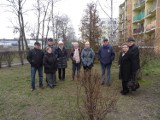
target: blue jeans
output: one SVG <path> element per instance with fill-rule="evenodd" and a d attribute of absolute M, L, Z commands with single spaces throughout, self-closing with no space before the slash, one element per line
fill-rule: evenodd
<path fill-rule="evenodd" d="M 75 75 L 78 77 L 77 78 L 81 77 L 80 76 L 80 73 L 81 63 L 72 63 L 72 78 L 74 81 Z M 76 74 L 76 70 L 77 72 L 77 76 Z"/>
<path fill-rule="evenodd" d="M 38 69 L 39 81 L 39 87 L 42 87 L 43 85 L 43 67 L 38 67 L 38 68 L 31 66 L 31 86 L 34 90 L 35 88 L 35 78 L 36 72 Z"/>
<path fill-rule="evenodd" d="M 81 63 L 72 63 L 72 70 L 73 72 L 80 71 Z"/>
<path fill-rule="evenodd" d="M 110 84 L 111 82 L 110 75 L 111 77 L 111 64 L 105 64 L 101 63 L 102 74 L 101 78 L 101 82 L 104 83 L 105 79 L 105 73 L 107 68 L 107 74 L 106 78 L 107 80 L 107 84 Z"/>

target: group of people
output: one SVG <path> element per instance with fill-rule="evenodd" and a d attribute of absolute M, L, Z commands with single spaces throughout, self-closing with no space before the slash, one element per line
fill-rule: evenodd
<path fill-rule="evenodd" d="M 35 42 L 34 47 L 34 49 L 30 50 L 27 56 L 27 59 L 31 65 L 31 85 L 32 91 L 35 90 L 35 77 L 36 71 L 38 71 L 39 79 L 39 87 L 43 89 L 43 65 L 44 67 L 44 71 L 46 75 L 46 81 L 48 86 L 52 88 L 57 85 L 56 76 L 56 72 L 58 69 L 58 76 L 59 80 L 65 80 L 65 70 L 67 67 L 67 62 L 68 56 L 70 56 L 70 57 L 72 61 L 72 72 L 71 79 L 74 80 L 80 77 L 80 70 L 82 65 L 85 71 L 91 71 L 91 70 L 93 66 L 95 57 L 95 53 L 93 49 L 91 47 L 89 42 L 85 42 L 85 45 L 82 51 L 77 41 L 73 43 L 73 47 L 71 50 L 69 55 L 68 54 L 67 50 L 65 49 L 63 41 L 59 41 L 57 46 L 53 46 L 53 39 L 49 38 L 47 44 L 48 42 L 48 45 L 45 50 L 42 50 L 39 42 Z M 119 77 L 122 81 L 122 86 L 123 90 L 120 92 L 124 95 L 126 95 L 129 91 L 129 81 L 135 81 L 137 72 L 139 68 L 139 52 L 138 47 L 133 43 L 135 42 L 133 38 L 129 38 L 127 43 L 123 44 L 122 47 L 122 51 L 119 58 L 119 63 L 118 61 L 120 68 Z M 104 39 L 102 44 L 98 52 L 97 56 L 99 61 L 100 61 L 102 74 L 101 77 L 101 85 L 103 85 L 106 83 L 109 87 L 111 84 L 111 69 L 112 63 L 115 57 L 115 53 L 112 47 L 109 43 L 108 39 Z M 138 87 L 134 89 L 135 91 Z"/>

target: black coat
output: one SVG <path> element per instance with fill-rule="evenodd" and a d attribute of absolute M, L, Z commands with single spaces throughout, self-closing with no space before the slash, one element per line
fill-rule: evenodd
<path fill-rule="evenodd" d="M 44 52 L 42 50 L 34 48 L 35 49 L 33 49 L 28 52 L 27 59 L 31 65 L 32 66 L 38 68 L 38 67 L 42 67 L 43 65 L 43 60 Z"/>
<path fill-rule="evenodd" d="M 132 70 L 134 74 L 139 68 L 140 70 L 140 63 L 139 54 L 139 50 L 138 46 L 134 45 L 130 47 L 129 48 L 129 52 L 131 53 L 132 59 Z"/>
<path fill-rule="evenodd" d="M 47 73 L 55 73 L 57 69 L 57 62 L 56 57 L 52 52 L 51 54 L 47 53 L 44 55 L 43 61 L 44 67 L 44 72 Z"/>
<path fill-rule="evenodd" d="M 67 52 L 65 48 L 63 47 L 62 51 L 60 48 L 57 48 L 56 50 L 57 60 L 58 64 L 57 62 L 58 68 L 66 68 L 67 66 Z"/>
<path fill-rule="evenodd" d="M 124 56 L 123 57 L 121 52 L 120 54 L 119 59 L 119 66 L 120 64 L 119 73 L 119 79 L 121 79 L 123 81 L 130 81 L 131 80 L 132 70 L 132 61 L 131 54 L 128 50 L 127 54 L 126 52 Z"/>

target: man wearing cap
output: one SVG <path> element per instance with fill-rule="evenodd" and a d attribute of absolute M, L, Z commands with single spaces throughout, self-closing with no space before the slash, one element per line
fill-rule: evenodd
<path fill-rule="evenodd" d="M 112 61 L 114 60 L 115 56 L 115 54 L 113 48 L 112 49 L 111 45 L 109 45 L 108 39 L 104 39 L 103 42 L 103 44 L 100 48 L 98 52 L 98 56 L 101 64 L 102 74 L 101 80 L 101 84 L 104 85 L 105 79 L 105 74 L 107 69 L 107 75 L 106 77 L 107 81 L 107 85 L 110 86 L 111 82 L 110 78 L 111 70 Z"/>
<path fill-rule="evenodd" d="M 27 57 L 27 59 L 31 66 L 31 89 L 32 91 L 35 90 L 35 78 L 36 72 L 38 69 L 39 81 L 39 87 L 42 88 L 43 88 L 43 60 L 44 52 L 40 49 L 41 47 L 39 46 L 41 46 L 39 42 L 35 42 L 34 45 L 34 49 L 31 49 L 28 54 Z"/>
<path fill-rule="evenodd" d="M 52 53 L 55 54 L 56 46 L 53 45 L 53 39 L 52 38 L 48 38 L 47 41 L 47 45 L 49 46 L 46 46 L 52 48 Z"/>
<path fill-rule="evenodd" d="M 133 81 L 136 81 L 138 83 L 137 80 L 138 70 L 139 72 L 140 66 L 140 62 L 139 53 L 139 49 L 137 45 L 135 45 L 135 40 L 131 37 L 129 37 L 128 40 L 129 51 L 130 51 L 132 58 L 132 70 L 133 72 L 131 77 Z M 137 89 L 139 86 L 140 85 L 138 85 Z"/>

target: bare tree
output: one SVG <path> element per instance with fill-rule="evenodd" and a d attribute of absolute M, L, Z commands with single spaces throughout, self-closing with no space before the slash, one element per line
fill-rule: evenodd
<path fill-rule="evenodd" d="M 72 37 L 76 36 L 75 35 L 74 29 L 73 28 L 71 24 L 71 22 L 68 16 L 67 15 L 57 16 L 59 15 L 55 16 L 54 25 L 54 29 L 53 27 L 54 31 L 54 35 L 57 40 L 61 38 L 62 39 L 64 40 L 62 41 L 66 41 L 70 39 L 71 37 L 71 33 L 73 36 Z"/>
<path fill-rule="evenodd" d="M 43 5 L 44 17 L 43 15 L 42 26 L 42 49 L 44 45 L 44 36 L 45 24 L 48 10 L 50 2 L 51 1 L 46 1 L 47 3 L 47 5 Z M 50 18 L 49 17 L 49 19 L 50 19 Z M 50 23 L 50 20 L 49 21 Z M 48 22 L 48 24 L 49 24 L 49 23 Z"/>
<path fill-rule="evenodd" d="M 102 27 L 102 22 L 100 21 L 98 13 L 96 4 L 92 2 L 92 3 L 87 4 L 87 9 L 85 9 L 85 15 L 82 17 L 80 30 L 82 34 L 81 37 L 82 35 L 82 39 L 87 40 L 90 42 L 92 47 L 95 47 L 100 44 L 99 43 L 98 41 L 101 36 L 102 32 L 101 25 Z"/>
<path fill-rule="evenodd" d="M 25 25 L 23 16 L 24 12 L 23 13 L 23 8 L 26 2 L 26 0 L 6 0 L 7 2 L 7 4 L 5 5 L 8 9 L 7 11 L 14 13 L 17 17 L 18 22 L 18 26 L 16 27 L 15 25 L 14 27 L 19 33 L 20 34 L 19 37 L 19 51 L 23 50 L 24 52 L 25 47 L 24 49 L 24 44 L 26 48 L 28 51 L 28 46 L 25 34 Z"/>
<path fill-rule="evenodd" d="M 40 24 L 41 12 L 41 6 L 40 2 L 42 2 L 40 0 L 36 0 L 36 5 L 34 5 L 35 9 L 36 9 L 37 21 L 37 28 L 36 37 L 36 41 L 38 41 L 39 37 L 40 30 L 40 26 L 41 22 Z"/>

